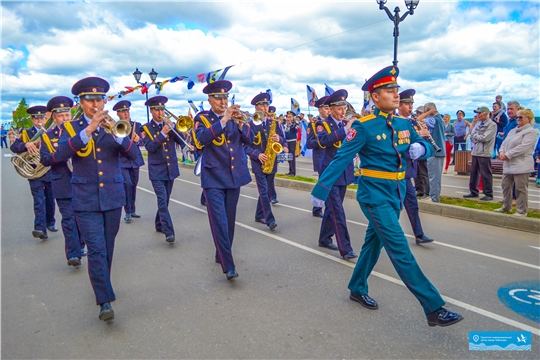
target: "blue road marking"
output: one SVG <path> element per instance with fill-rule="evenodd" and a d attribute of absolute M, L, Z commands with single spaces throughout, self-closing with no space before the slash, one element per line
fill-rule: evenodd
<path fill-rule="evenodd" d="M 498 291 L 498 297 L 503 304 L 515 312 L 533 321 L 540 323 L 540 280 L 527 280 L 512 282 L 501 287 Z"/>

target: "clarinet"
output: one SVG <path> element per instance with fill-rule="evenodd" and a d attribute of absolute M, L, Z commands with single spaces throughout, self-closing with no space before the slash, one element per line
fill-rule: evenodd
<path fill-rule="evenodd" d="M 442 150 L 435 142 L 431 135 L 432 134 L 428 135 L 430 136 L 422 137 L 426 140 L 432 145 L 435 151 L 435 153 L 440 153 Z M 424 120 L 416 119 L 417 123 L 423 128 L 421 129 L 425 129 L 429 131 L 426 126 Z"/>

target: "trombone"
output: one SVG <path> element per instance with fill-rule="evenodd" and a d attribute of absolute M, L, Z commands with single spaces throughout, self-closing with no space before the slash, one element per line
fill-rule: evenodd
<path fill-rule="evenodd" d="M 164 113 L 166 114 L 162 119 L 184 144 L 193 152 L 194 148 L 191 144 L 187 143 L 184 139 L 179 133 L 186 133 L 191 130 L 194 126 L 194 121 L 188 116 L 184 115 L 179 117 L 175 115 L 171 112 L 168 109 L 164 108 Z M 176 120 L 176 125 L 171 119 L 171 117 Z"/>

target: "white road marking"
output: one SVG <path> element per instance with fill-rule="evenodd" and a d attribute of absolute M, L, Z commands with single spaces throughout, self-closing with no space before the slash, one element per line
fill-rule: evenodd
<path fill-rule="evenodd" d="M 540 247 L 530 246 L 528 247 L 534 248 L 540 250 Z"/>
<path fill-rule="evenodd" d="M 452 298 L 447 296 L 442 295 L 444 300 L 449 303 L 492 319 L 525 331 L 529 331 L 535 335 L 540 336 L 540 329 L 535 328 L 528 325 L 499 315 L 494 313 Z M 311 253 L 352 268 L 354 268 L 356 264 L 347 261 L 337 257 L 309 247 L 302 245 L 269 232 L 269 230 L 264 230 L 264 231 L 246 224 L 241 223 L 237 221 L 236 225 L 251 231 L 295 247 L 299 249 L 307 251 Z M 401 286 L 405 286 L 401 280 L 372 270 L 372 275 Z M 206 213 L 206 210 L 200 208 L 171 198 L 170 201 L 197 211 L 202 213 Z M 156 195 L 153 191 L 137 186 L 137 188 L 148 193 Z M 299 209 L 305 211 L 307 210 Z M 250 198 L 254 197 L 246 197 Z"/>

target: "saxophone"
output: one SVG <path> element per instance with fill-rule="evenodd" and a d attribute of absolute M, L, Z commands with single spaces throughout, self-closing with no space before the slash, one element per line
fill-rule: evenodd
<path fill-rule="evenodd" d="M 271 140 L 271 139 L 276 132 L 276 127 L 277 123 L 276 116 L 274 113 L 274 118 L 270 125 L 270 128 L 267 139 L 267 142 L 264 154 L 267 156 L 267 160 L 262 164 L 262 172 L 265 174 L 270 174 L 273 170 L 277 154 L 283 152 L 283 147 L 279 142 L 275 142 Z"/>

